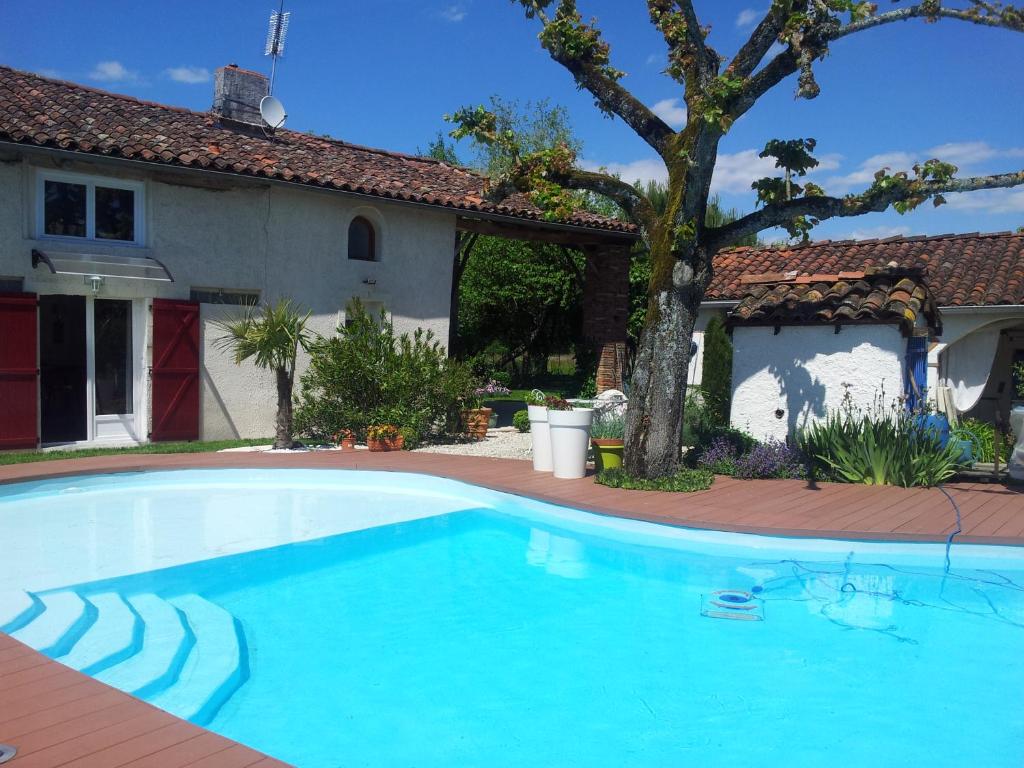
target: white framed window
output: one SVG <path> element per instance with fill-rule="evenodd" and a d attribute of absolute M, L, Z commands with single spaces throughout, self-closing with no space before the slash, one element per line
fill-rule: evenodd
<path fill-rule="evenodd" d="M 55 171 L 38 171 L 36 189 L 36 237 L 76 241 L 84 240 L 114 244 L 142 245 L 144 241 L 144 183 L 106 177 Z"/>

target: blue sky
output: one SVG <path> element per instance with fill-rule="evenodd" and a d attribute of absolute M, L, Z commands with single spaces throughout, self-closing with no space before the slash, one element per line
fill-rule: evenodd
<path fill-rule="evenodd" d="M 654 154 L 620 121 L 603 118 L 560 66 L 551 61 L 536 40 L 537 27 L 509 0 L 288 0 L 292 22 L 275 92 L 287 105 L 290 128 L 330 134 L 354 143 L 412 152 L 446 127 L 441 115 L 463 105 L 484 102 L 494 93 L 510 99 L 546 98 L 569 109 L 588 166 L 605 166 L 630 179 L 655 177 L 663 173 Z M 817 70 L 822 93 L 815 101 L 794 101 L 791 78 L 737 123 L 722 144 L 714 185 L 728 205 L 747 211 L 755 205 L 749 181 L 774 171 L 755 155 L 769 138 L 816 137 L 821 165 L 812 178 L 830 193 L 852 192 L 870 184 L 872 172 L 883 166 L 908 169 L 915 160 L 936 156 L 959 165 L 964 175 L 1024 169 L 1024 35 L 944 21 L 933 25 L 914 21 L 861 33 L 838 43 Z M 269 60 L 262 56 L 267 17 L 275 0 L 75 1 L 38 0 L 9 6 L 0 32 L 0 63 L 201 111 L 211 106 L 211 70 L 229 62 L 269 72 Z M 597 16 L 613 49 L 614 64 L 628 73 L 623 83 L 670 121 L 681 120 L 681 88 L 664 75 L 664 43 L 648 21 L 643 0 L 578 0 L 583 14 Z M 950 196 L 950 205 L 900 216 L 891 212 L 824 223 L 814 231 L 815 238 L 999 230 L 1024 226 L 1023 189 Z M 768 0 L 696 0 L 701 19 L 712 26 L 711 41 L 726 57 L 735 51 L 768 5 Z"/>

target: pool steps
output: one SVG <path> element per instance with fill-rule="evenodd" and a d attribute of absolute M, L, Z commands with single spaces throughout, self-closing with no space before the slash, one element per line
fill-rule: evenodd
<path fill-rule="evenodd" d="M 228 611 L 198 595 L 188 594 L 166 599 L 152 593 L 126 596 L 110 592 L 84 595 L 70 590 L 38 594 L 0 594 L 0 629 L 70 667 L 83 671 L 110 685 L 133 694 L 173 714 L 201 725 L 209 723 L 228 699 L 249 678 L 248 652 L 241 624 Z"/>
<path fill-rule="evenodd" d="M 69 652 L 82 636 L 96 620 L 98 613 L 97 608 L 74 592 L 59 592 L 40 596 L 44 609 L 36 618 L 11 634 L 14 638 L 54 658 L 62 656 Z"/>

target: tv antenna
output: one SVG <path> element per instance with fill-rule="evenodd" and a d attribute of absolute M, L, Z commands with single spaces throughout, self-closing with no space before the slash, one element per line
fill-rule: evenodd
<path fill-rule="evenodd" d="M 280 0 L 278 11 L 272 11 L 269 20 L 268 31 L 265 48 L 264 55 L 272 57 L 272 67 L 269 90 L 269 94 L 273 93 L 274 82 L 276 74 L 276 68 L 278 60 L 284 53 L 285 41 L 290 19 L 290 12 L 283 12 L 284 0 Z"/>

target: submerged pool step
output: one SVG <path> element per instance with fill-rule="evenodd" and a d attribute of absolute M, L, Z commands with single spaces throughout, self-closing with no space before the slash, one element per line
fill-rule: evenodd
<path fill-rule="evenodd" d="M 88 674 L 94 674 L 135 654 L 142 645 L 143 627 L 140 619 L 120 595 L 113 592 L 88 596 L 88 601 L 96 608 L 97 614 L 96 620 L 66 654 L 58 659 L 62 663 Z"/>
<path fill-rule="evenodd" d="M 97 610 L 91 603 L 74 592 L 58 592 L 38 596 L 43 608 L 42 612 L 35 616 L 31 621 L 12 633 L 12 637 L 54 658 L 62 656 L 70 651 L 77 641 L 96 620 Z"/>
<path fill-rule="evenodd" d="M 0 591 L 0 631 L 9 634 L 24 626 L 41 614 L 44 609 L 42 602 L 32 594 L 22 590 Z"/>
<path fill-rule="evenodd" d="M 143 628 L 141 643 L 136 653 L 123 661 L 100 672 L 94 676 L 101 681 L 125 691 L 143 697 L 154 694 L 174 684 L 194 643 L 194 638 L 182 614 L 168 602 L 154 594 L 141 594 L 129 597 L 128 602 L 141 621 Z"/>
<path fill-rule="evenodd" d="M 244 636 L 236 619 L 222 608 L 197 595 L 190 594 L 174 598 L 169 601 L 183 612 L 195 636 L 195 642 L 176 683 L 157 695 L 147 698 L 150 703 L 180 717 L 201 724 L 209 723 L 219 709 L 248 678 L 248 662 Z"/>

